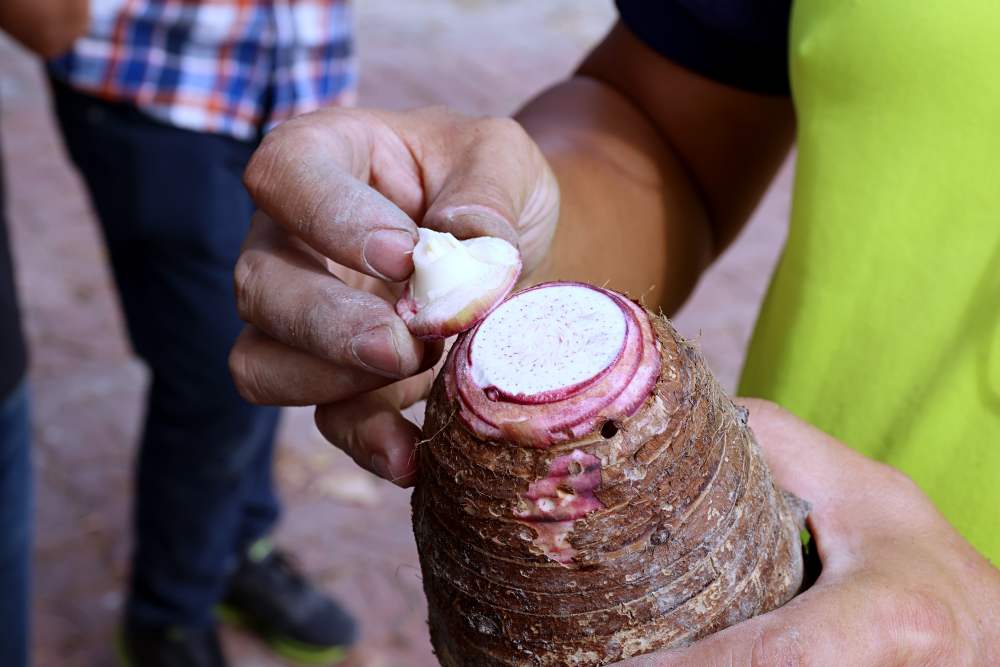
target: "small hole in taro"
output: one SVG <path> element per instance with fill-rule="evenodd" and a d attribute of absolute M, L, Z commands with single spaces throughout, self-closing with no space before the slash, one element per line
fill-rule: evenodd
<path fill-rule="evenodd" d="M 613 438 L 619 432 L 619 427 L 612 421 L 608 419 L 603 425 L 601 429 L 601 434 L 603 438 L 608 439 Z"/>

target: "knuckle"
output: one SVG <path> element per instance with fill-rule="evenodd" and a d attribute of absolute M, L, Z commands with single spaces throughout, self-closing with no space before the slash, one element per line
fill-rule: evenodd
<path fill-rule="evenodd" d="M 795 628 L 775 628 L 764 628 L 758 636 L 752 646 L 749 662 L 750 667 L 803 667 L 806 663 L 806 657 L 799 633 Z"/>
<path fill-rule="evenodd" d="M 904 472 L 892 466 L 879 462 L 871 462 L 876 468 L 876 473 L 872 476 L 874 483 L 872 487 L 877 488 L 882 508 L 888 515 L 903 516 L 908 516 L 910 522 L 914 524 L 919 523 L 923 525 L 933 523 L 936 512 L 933 505 L 926 496 L 916 481 Z"/>
<path fill-rule="evenodd" d="M 288 318 L 285 333 L 288 338 L 287 342 L 297 348 L 311 351 L 325 358 L 336 357 L 334 351 L 339 350 L 342 346 L 334 344 L 328 333 L 338 330 L 336 319 L 330 315 L 327 302 L 312 295 L 303 303 L 301 308 L 297 308 Z"/>
<path fill-rule="evenodd" d="M 419 118 L 425 118 L 433 122 L 447 124 L 463 121 L 468 117 L 442 104 L 434 104 L 417 108 L 408 113 L 413 116 Z"/>
<path fill-rule="evenodd" d="M 253 404 L 262 404 L 264 398 L 259 376 L 255 370 L 251 356 L 238 341 L 231 351 L 228 360 L 230 373 L 238 392 L 243 399 Z"/>
<path fill-rule="evenodd" d="M 273 179 L 274 173 L 283 153 L 283 145 L 287 143 L 287 136 L 289 132 L 284 126 L 280 126 L 264 137 L 261 143 L 254 152 L 243 173 L 243 183 L 253 200 L 257 202 L 261 201 L 265 196 Z"/>
<path fill-rule="evenodd" d="M 910 494 L 916 493 L 920 493 L 919 485 L 907 474 L 901 470 L 892 466 L 883 463 L 879 463 L 887 482 L 892 488 L 898 492 Z"/>
<path fill-rule="evenodd" d="M 330 184 L 326 189 L 312 196 L 301 204 L 302 209 L 294 223 L 298 233 L 307 238 L 325 236 L 332 231 L 345 228 L 358 220 L 361 214 L 359 208 L 363 203 L 362 190 L 342 184 Z"/>
<path fill-rule="evenodd" d="M 281 124 L 265 136 L 253 154 L 243 174 L 243 183 L 253 199 L 263 206 L 270 198 L 272 194 L 279 194 L 283 179 L 293 172 L 305 149 L 328 142 L 332 135 L 328 126 L 329 120 L 321 118 L 320 112 L 314 112 L 293 119 Z"/>
<path fill-rule="evenodd" d="M 260 253 L 256 251 L 245 251 L 240 255 L 234 268 L 234 291 L 238 313 L 244 321 L 249 321 L 253 316 L 255 308 L 256 294 L 256 286 L 260 274 L 263 270 L 263 259 Z"/>
<path fill-rule="evenodd" d="M 889 594 L 876 613 L 875 626 L 885 630 L 884 634 L 894 638 L 890 650 L 894 664 L 943 664 L 941 660 L 958 658 L 955 654 L 955 639 L 957 635 L 957 625 L 955 617 L 949 605 L 938 597 L 927 592 L 909 590 Z M 962 664 L 959 662 L 949 662 L 946 664 Z"/>
<path fill-rule="evenodd" d="M 507 117 L 492 116 L 478 119 L 477 126 L 482 133 L 492 138 L 500 138 L 507 141 L 516 141 L 521 142 L 529 137 L 521 125 L 514 119 Z"/>

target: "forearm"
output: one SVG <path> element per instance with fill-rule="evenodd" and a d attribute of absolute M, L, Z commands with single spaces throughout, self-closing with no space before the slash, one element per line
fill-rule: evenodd
<path fill-rule="evenodd" d="M 86 31 L 89 17 L 89 0 L 3 0 L 0 4 L 0 28 L 26 47 L 41 56 L 47 58 L 59 55 L 68 49 L 76 38 Z"/>
<path fill-rule="evenodd" d="M 543 150 L 557 177 L 561 192 L 560 220 L 550 254 L 530 280 L 575 279 L 608 286 L 644 298 L 648 305 L 661 307 L 668 313 L 678 309 L 713 256 L 713 240 L 707 212 L 691 179 L 652 122 L 620 93 L 594 79 L 578 76 L 553 87 L 528 104 L 516 117 Z"/>
<path fill-rule="evenodd" d="M 581 278 L 647 297 L 645 302 L 673 313 L 690 292 L 703 268 L 737 236 L 786 156 L 794 136 L 794 110 L 790 98 L 757 94 L 709 80 L 653 52 L 619 23 L 582 63 L 578 76 L 547 91 L 523 110 L 519 118 L 550 160 L 562 190 L 562 215 L 550 258 L 538 277 Z"/>

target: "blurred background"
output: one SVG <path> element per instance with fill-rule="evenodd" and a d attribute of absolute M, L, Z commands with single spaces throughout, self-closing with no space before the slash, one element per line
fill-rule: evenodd
<path fill-rule="evenodd" d="M 103 251 L 88 200 L 57 139 L 39 63 L 0 35 L 0 110 L 12 239 L 26 329 L 31 344 L 36 484 L 34 663 L 42 667 L 109 666 L 115 664 L 110 641 L 120 614 L 128 553 L 131 472 L 146 373 L 129 351 Z M 431 0 L 403 3 L 387 0 L 361 0 L 355 3 L 361 68 L 360 105 L 399 109 L 439 103 L 471 113 L 506 114 L 550 83 L 567 75 L 585 52 L 608 28 L 615 14 L 610 0 Z M 409 493 L 372 477 L 323 440 L 313 428 L 311 410 L 287 410 L 281 433 L 276 473 L 286 506 L 278 541 L 294 547 L 304 567 L 361 618 L 364 637 L 352 667 L 420 667 L 436 665 L 427 636 L 424 603 L 409 518 Z M 710 272 L 676 320 L 681 333 L 699 342 L 722 383 L 733 388 L 759 302 L 784 238 L 790 180 L 787 164 L 748 228 Z M 252 639 L 228 630 L 225 643 L 235 666 L 272 667 L 281 664 Z"/>

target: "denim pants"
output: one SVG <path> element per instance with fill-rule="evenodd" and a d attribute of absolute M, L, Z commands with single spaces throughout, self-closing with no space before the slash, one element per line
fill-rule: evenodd
<path fill-rule="evenodd" d="M 31 519 L 30 425 L 27 388 L 23 382 L 8 395 L 0 398 L 0 665 L 7 667 L 28 667 L 28 603 Z"/>
<path fill-rule="evenodd" d="M 203 626 L 211 622 L 213 606 L 223 594 L 236 553 L 271 530 L 279 512 L 271 477 L 274 432 L 278 417 L 277 409 L 252 406 L 240 399 L 229 374 L 227 356 L 242 326 L 235 309 L 232 271 L 254 209 L 240 178 L 256 143 L 176 128 L 150 119 L 130 105 L 102 101 L 53 82 L 57 117 L 71 157 L 83 176 L 102 227 L 133 348 L 151 369 L 151 383 L 139 453 L 134 518 L 136 538 L 127 611 L 128 622 L 146 626 Z"/>

